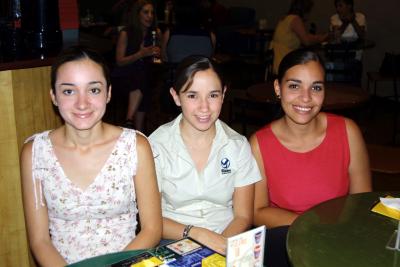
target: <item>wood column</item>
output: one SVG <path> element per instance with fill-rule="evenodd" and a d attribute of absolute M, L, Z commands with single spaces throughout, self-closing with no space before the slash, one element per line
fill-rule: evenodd
<path fill-rule="evenodd" d="M 35 266 L 30 256 L 25 227 L 22 202 L 19 162 L 19 156 L 24 140 L 35 133 L 49 129 L 53 129 L 61 125 L 61 121 L 54 110 L 49 96 L 50 84 L 50 67 L 46 66 L 0 71 L 0 266 Z"/>

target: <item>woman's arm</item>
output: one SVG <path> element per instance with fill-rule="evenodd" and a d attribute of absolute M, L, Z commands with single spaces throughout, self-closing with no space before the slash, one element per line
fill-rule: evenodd
<path fill-rule="evenodd" d="M 293 32 L 297 35 L 301 42 L 304 46 L 307 46 L 320 43 L 327 40 L 328 38 L 328 33 L 324 34 L 310 34 L 306 29 L 303 21 L 301 17 L 297 16 L 295 16 L 291 23 L 291 28 Z"/>
<path fill-rule="evenodd" d="M 250 184 L 242 187 L 235 188 L 233 196 L 233 204 L 234 218 L 221 234 L 226 237 L 230 237 L 236 235 L 245 231 L 251 227 L 253 218 L 254 189 L 254 184 Z"/>
<path fill-rule="evenodd" d="M 226 238 L 222 235 L 201 227 L 192 227 L 189 232 L 188 236 L 193 239 L 222 254 L 226 254 Z M 174 240 L 183 238 L 183 233 L 186 226 L 173 220 L 163 217 L 163 238 L 168 239 L 174 239 Z"/>
<path fill-rule="evenodd" d="M 371 179 L 371 174 L 369 164 L 368 153 L 361 133 L 358 127 L 352 120 L 346 118 L 346 129 L 347 131 L 350 150 L 350 160 L 349 171 L 350 187 L 349 192 L 351 193 L 368 192 L 372 190 Z"/>
<path fill-rule="evenodd" d="M 255 158 L 259 168 L 263 179 L 255 184 L 254 207 L 254 218 L 253 223 L 257 226 L 261 225 L 265 225 L 269 228 L 285 225 L 291 225 L 293 221 L 297 218 L 298 214 L 294 212 L 279 208 L 269 206 L 268 196 L 267 179 L 264 168 L 262 157 L 259 148 L 257 137 L 253 134 L 250 139 L 250 143 L 252 150 L 253 154 Z"/>
<path fill-rule="evenodd" d="M 159 48 L 154 46 L 144 47 L 142 42 L 141 46 L 140 44 L 140 49 L 134 53 L 129 55 L 126 55 L 126 51 L 128 43 L 128 35 L 126 31 L 122 30 L 119 35 L 116 47 L 116 63 L 118 66 L 122 66 L 130 64 L 142 58 L 146 57 L 151 56 L 157 53 L 157 50 L 159 53 Z"/>
<path fill-rule="evenodd" d="M 160 196 L 157 184 L 154 162 L 152 152 L 149 143 L 144 136 L 137 134 L 137 146 L 138 164 L 136 176 L 134 177 L 134 181 L 136 194 L 141 226 L 141 229 L 137 236 L 127 246 L 125 250 L 150 248 L 156 246 L 160 240 L 162 232 L 162 221 Z"/>
<path fill-rule="evenodd" d="M 55 248 L 52 242 L 49 234 L 48 215 L 47 206 L 43 206 L 38 203 L 38 207 L 36 209 L 35 191 L 36 189 L 38 201 L 40 197 L 39 195 L 41 192 L 36 188 L 34 186 L 32 179 L 32 141 L 23 146 L 20 160 L 21 164 L 22 191 L 25 220 L 28 234 L 29 243 L 34 256 L 40 266 L 65 266 L 67 263 Z"/>

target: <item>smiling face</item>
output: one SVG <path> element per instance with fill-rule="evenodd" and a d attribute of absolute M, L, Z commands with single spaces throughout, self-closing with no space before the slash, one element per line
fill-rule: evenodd
<path fill-rule="evenodd" d="M 78 130 L 88 130 L 99 124 L 105 112 L 107 103 L 110 99 L 111 95 L 111 88 L 107 88 L 106 80 L 102 69 L 100 65 L 89 59 L 87 58 L 68 62 L 60 66 L 58 70 L 55 85 L 55 91 L 51 90 L 50 93 L 54 105 L 58 106 L 59 111 L 67 126 L 71 126 Z"/>
<path fill-rule="evenodd" d="M 276 94 L 281 97 L 281 105 L 285 113 L 285 117 L 296 124 L 307 124 L 313 120 L 318 114 L 321 109 L 324 99 L 325 92 L 324 77 L 325 73 L 320 63 L 314 61 L 310 61 L 304 64 L 295 65 L 287 70 L 280 82 L 275 79 L 274 86 Z"/>
<path fill-rule="evenodd" d="M 139 20 L 142 27 L 147 28 L 151 27 L 153 23 L 154 19 L 154 9 L 152 4 L 147 4 L 143 6 L 139 13 Z"/>
<path fill-rule="evenodd" d="M 220 113 L 224 97 L 225 89 L 222 88 L 221 82 L 215 71 L 211 69 L 195 72 L 191 86 L 183 92 L 177 93 L 172 87 L 170 91 L 176 104 L 182 108 L 183 119 L 182 120 L 182 127 L 204 132 L 215 128 L 215 122 L 218 118 Z"/>

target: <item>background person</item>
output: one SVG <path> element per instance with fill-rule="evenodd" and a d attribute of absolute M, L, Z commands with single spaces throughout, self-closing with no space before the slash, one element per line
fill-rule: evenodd
<path fill-rule="evenodd" d="M 354 4 L 353 0 L 335 0 L 334 2 L 337 13 L 333 15 L 330 19 L 330 27 L 331 29 L 339 39 L 350 41 L 354 41 L 358 39 L 362 39 L 365 37 L 366 27 L 366 19 L 363 13 L 358 12 L 354 12 Z"/>
<path fill-rule="evenodd" d="M 218 119 L 226 90 L 213 65 L 208 58 L 200 56 L 191 56 L 182 61 L 178 67 L 174 84 L 170 92 L 177 106 L 181 107 L 182 113 L 174 120 L 158 128 L 149 138 L 151 142 L 155 158 L 158 182 L 162 201 L 163 223 L 163 238 L 176 240 L 188 236 L 224 255 L 226 247 L 226 238 L 241 233 L 252 226 L 254 183 L 260 179 L 260 174 L 247 140 L 244 136 L 240 135 Z"/>
<path fill-rule="evenodd" d="M 267 259 L 280 256 L 285 260 L 286 250 L 285 245 L 287 228 L 299 215 L 317 204 L 331 199 L 349 194 L 371 191 L 371 177 L 368 156 L 361 132 L 355 123 L 349 119 L 320 111 L 324 100 L 325 92 L 325 86 L 324 82 L 325 72 L 320 58 L 316 53 L 305 50 L 295 50 L 285 56 L 280 65 L 277 78 L 274 82 L 275 93 L 280 100 L 284 115 L 256 132 L 250 139 L 251 146 L 263 179 L 255 185 L 254 220 L 255 225 L 266 225 L 268 229 L 267 234 L 269 239 L 266 245 L 270 250 L 266 252 Z M 273 263 L 267 262 L 267 266 L 284 266 L 282 262 Z M 273 228 L 286 225 L 286 228 Z"/>
<path fill-rule="evenodd" d="M 274 53 L 273 64 L 273 72 L 276 76 L 278 73 L 278 67 L 281 61 L 286 54 L 303 46 L 307 46 L 320 43 L 326 41 L 328 37 L 328 33 L 322 34 L 312 34 L 307 31 L 305 24 L 306 17 L 310 12 L 314 4 L 312 0 L 292 0 L 289 10 L 287 15 L 280 20 L 277 25 L 270 46 Z"/>
<path fill-rule="evenodd" d="M 135 0 L 131 9 L 127 10 L 127 26 L 120 31 L 116 47 L 116 67 L 112 72 L 114 89 L 125 92 L 129 92 L 126 119 L 124 126 L 130 128 L 134 128 L 140 131 L 144 130 L 145 113 L 149 109 L 151 97 L 151 86 L 149 86 L 150 76 L 150 68 L 153 61 L 153 56 L 160 57 L 160 47 L 153 44 L 152 35 L 152 31 L 156 31 L 157 40 L 161 38 L 161 32 L 155 27 L 154 6 L 150 0 Z"/>
<path fill-rule="evenodd" d="M 126 129 L 103 123 L 102 119 L 111 96 L 110 76 L 106 64 L 98 54 L 82 47 L 73 47 L 64 51 L 56 60 L 51 69 L 51 87 L 50 94 L 53 104 L 57 107 L 65 124 L 55 130 L 45 131 L 34 136 L 23 147 L 21 157 L 22 188 L 24 209 L 30 247 L 40 266 L 62 266 L 94 256 L 124 250 L 149 248 L 158 244 L 162 230 L 160 199 L 158 193 L 152 152 L 146 138 L 132 130 Z M 141 219 L 140 230 L 136 235 L 138 213 Z"/>

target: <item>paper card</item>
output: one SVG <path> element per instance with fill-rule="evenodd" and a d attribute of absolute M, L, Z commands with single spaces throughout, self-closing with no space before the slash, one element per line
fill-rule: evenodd
<path fill-rule="evenodd" d="M 389 207 L 384 205 L 380 200 L 379 202 L 372 207 L 371 211 L 397 220 L 400 220 L 400 211 Z M 387 196 L 384 198 L 394 198 L 391 196 Z"/>
<path fill-rule="evenodd" d="M 261 226 L 256 228 L 235 236 L 228 238 L 227 243 L 227 253 L 226 257 L 227 267 L 263 267 L 265 232 L 265 226 Z"/>
<path fill-rule="evenodd" d="M 184 255 L 202 247 L 200 245 L 189 239 L 183 239 L 169 245 L 165 246 L 170 249 L 176 253 L 180 255 Z"/>

